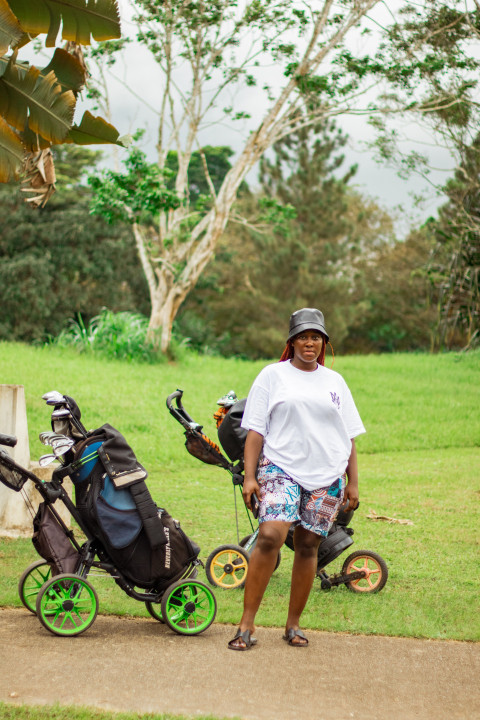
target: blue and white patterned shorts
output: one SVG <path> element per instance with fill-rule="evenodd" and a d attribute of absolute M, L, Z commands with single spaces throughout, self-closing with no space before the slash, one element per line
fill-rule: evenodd
<path fill-rule="evenodd" d="M 329 486 L 310 491 L 304 489 L 281 469 L 263 456 L 259 462 L 257 470 L 257 479 L 260 489 L 260 495 L 259 522 L 272 521 L 284 521 L 300 525 L 306 529 L 322 536 L 326 536 L 337 515 L 343 501 L 345 486 L 345 476 L 338 478 Z"/>

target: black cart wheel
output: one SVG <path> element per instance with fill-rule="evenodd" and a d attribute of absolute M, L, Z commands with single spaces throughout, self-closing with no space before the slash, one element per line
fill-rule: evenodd
<path fill-rule="evenodd" d="M 223 545 L 216 548 L 209 556 L 206 561 L 205 567 L 207 578 L 212 585 L 225 589 L 240 588 L 244 586 L 248 570 L 249 554 L 241 547 L 237 545 Z"/>
<path fill-rule="evenodd" d="M 97 615 L 99 603 L 97 594 L 93 586 L 84 578 L 78 575 L 67 573 L 62 573 L 48 580 L 39 590 L 36 601 L 36 613 L 43 626 L 54 634 L 62 636 L 76 636 L 86 631 L 93 623 Z"/>
<path fill-rule="evenodd" d="M 39 591 L 42 586 L 51 576 L 51 567 L 45 560 L 37 560 L 26 568 L 19 580 L 18 587 L 18 594 L 23 604 L 31 613 L 36 614 L 36 599 Z"/>
<path fill-rule="evenodd" d="M 349 555 L 344 562 L 342 569 L 342 574 L 347 574 L 360 571 L 365 572 L 365 577 L 345 583 L 349 590 L 359 593 L 379 592 L 386 584 L 388 577 L 388 569 L 386 564 L 382 557 L 375 552 L 364 550 L 358 550 Z"/>
<path fill-rule="evenodd" d="M 156 620 L 162 623 L 165 623 L 164 619 L 163 619 L 161 610 L 161 606 L 160 602 L 156 603 L 150 601 L 146 601 L 145 603 L 148 613 Z"/>
<path fill-rule="evenodd" d="M 246 536 L 240 541 L 240 545 L 241 547 L 245 547 L 249 541 L 252 536 L 251 534 Z M 276 571 L 280 564 L 281 560 L 281 553 L 280 550 L 277 557 L 277 561 L 275 566 L 274 571 Z M 253 544 L 252 548 L 248 548 L 250 553 L 255 544 Z"/>
<path fill-rule="evenodd" d="M 161 607 L 162 616 L 166 624 L 178 634 L 187 635 L 194 635 L 204 632 L 212 623 L 216 615 L 217 607 L 215 596 L 210 588 L 200 581 L 187 579 L 177 581 L 168 587 L 162 598 Z"/>

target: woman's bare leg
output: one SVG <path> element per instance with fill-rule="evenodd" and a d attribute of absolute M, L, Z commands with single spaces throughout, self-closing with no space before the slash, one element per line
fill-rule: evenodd
<path fill-rule="evenodd" d="M 286 538 L 290 526 L 290 522 L 274 521 L 268 521 L 260 524 L 259 533 L 256 544 L 252 552 L 249 563 L 244 593 L 244 611 L 239 626 L 242 632 L 247 629 L 253 633 L 254 629 L 255 618 L 267 586 L 276 565 L 278 553 Z M 244 645 L 244 641 L 239 637 L 235 643 L 236 647 Z"/>
<path fill-rule="evenodd" d="M 322 537 L 298 525 L 294 532 L 294 542 L 295 552 L 292 575 L 289 607 L 286 625 L 286 633 L 290 628 L 299 629 L 300 618 L 309 596 L 315 576 L 318 559 L 318 548 Z M 308 643 L 302 638 L 296 637 L 292 640 L 292 644 L 304 645 Z"/>

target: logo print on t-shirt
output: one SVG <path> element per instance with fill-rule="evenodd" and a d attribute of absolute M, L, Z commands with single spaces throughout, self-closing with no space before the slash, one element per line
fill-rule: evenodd
<path fill-rule="evenodd" d="M 340 411 L 340 397 L 334 392 L 330 392 L 331 397 L 332 401 L 337 407 Z"/>

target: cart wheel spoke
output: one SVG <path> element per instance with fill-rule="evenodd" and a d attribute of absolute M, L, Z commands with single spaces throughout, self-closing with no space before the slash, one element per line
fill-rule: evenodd
<path fill-rule="evenodd" d="M 57 635 L 68 636 L 78 635 L 88 629 L 95 620 L 98 610 L 98 599 L 95 589 L 86 579 L 78 575 L 65 573 L 50 579 L 41 587 L 36 600 L 36 612 L 41 622 L 48 630 Z"/>
<path fill-rule="evenodd" d="M 346 586 L 352 591 L 360 593 L 378 592 L 385 586 L 388 576 L 388 569 L 386 563 L 380 555 L 371 551 L 361 551 L 353 552 L 345 561 L 342 568 L 342 575 L 348 575 L 352 573 L 360 572 L 364 573 L 364 577 L 346 582 Z"/>
<path fill-rule="evenodd" d="M 244 586 L 248 569 L 248 564 L 249 556 L 247 551 L 240 546 L 234 545 L 224 545 L 215 549 L 208 557 L 205 566 L 207 578 L 212 585 L 226 589 L 239 588 Z"/>
<path fill-rule="evenodd" d="M 176 632 L 180 634 L 198 634 L 208 628 L 213 621 L 216 613 L 216 602 L 212 592 L 208 586 L 195 580 L 178 581 L 169 587 L 162 598 L 162 616 L 167 624 Z"/>

